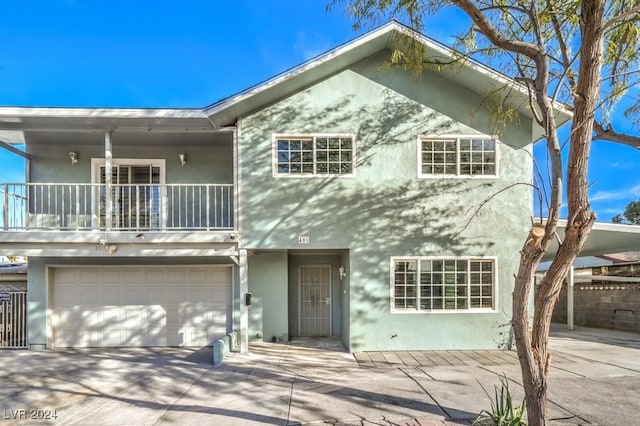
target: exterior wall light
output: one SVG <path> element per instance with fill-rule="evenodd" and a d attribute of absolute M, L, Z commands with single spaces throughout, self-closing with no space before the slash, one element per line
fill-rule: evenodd
<path fill-rule="evenodd" d="M 98 242 L 96 246 L 96 250 L 103 249 L 106 253 L 110 255 L 115 253 L 117 250 L 117 246 L 114 244 L 109 244 L 105 238 L 101 238 Z"/>
<path fill-rule="evenodd" d="M 338 270 L 339 272 L 340 281 L 341 280 L 343 280 L 346 276 L 346 271 L 344 267 L 345 266 L 340 266 Z"/>
<path fill-rule="evenodd" d="M 184 167 L 187 163 L 187 158 L 186 154 L 182 153 L 180 154 L 179 155 L 179 159 L 182 167 Z"/>
<path fill-rule="evenodd" d="M 77 152 L 72 152 L 74 151 L 68 153 L 70 158 L 72 166 L 73 165 L 77 164 L 79 160 L 79 156 Z"/>

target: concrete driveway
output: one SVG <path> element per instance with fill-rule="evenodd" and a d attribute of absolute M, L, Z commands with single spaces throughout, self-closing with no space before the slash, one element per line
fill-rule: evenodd
<path fill-rule="evenodd" d="M 290 424 L 402 424 L 421 425 L 470 424 L 480 410 L 490 407 L 483 387 L 492 394 L 497 375 L 504 372 L 512 379 L 511 387 L 517 401 L 523 398 L 515 352 L 485 351 L 349 353 L 290 345 L 266 344 L 252 345 L 248 355 L 233 354 L 221 367 L 212 367 L 210 347 L 201 350 L 176 348 L 60 350 L 42 352 L 0 351 L 0 425 L 19 424 L 112 425 L 191 424 L 205 425 Z M 556 328 L 551 341 L 554 356 L 549 393 L 552 424 L 633 424 L 640 410 L 640 335 L 588 329 L 568 333 Z"/>

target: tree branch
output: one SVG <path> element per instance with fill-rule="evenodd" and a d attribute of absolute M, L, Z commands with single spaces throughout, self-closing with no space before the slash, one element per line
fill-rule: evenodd
<path fill-rule="evenodd" d="M 638 5 L 620 14 L 615 16 L 604 24 L 604 30 L 608 30 L 611 27 L 631 17 L 635 14 L 640 14 L 640 5 Z"/>
<path fill-rule="evenodd" d="M 602 140 L 614 142 L 630 146 L 635 148 L 640 149 L 640 136 L 636 136 L 624 133 L 620 133 L 614 130 L 610 124 L 605 129 L 600 122 L 594 120 L 594 135 L 592 140 Z"/>
<path fill-rule="evenodd" d="M 534 59 L 541 54 L 540 50 L 536 45 L 529 43 L 516 40 L 509 40 L 502 36 L 477 6 L 470 0 L 452 0 L 453 3 L 467 13 L 477 27 L 480 32 L 496 46 L 510 51 L 522 54 L 532 59 Z"/>

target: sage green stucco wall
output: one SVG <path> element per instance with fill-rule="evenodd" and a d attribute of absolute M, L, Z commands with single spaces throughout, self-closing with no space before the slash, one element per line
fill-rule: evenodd
<path fill-rule="evenodd" d="M 233 183 L 233 148 L 231 144 L 223 145 L 180 145 L 180 136 L 176 135 L 176 146 L 129 145 L 119 145 L 116 140 L 113 145 L 113 158 L 142 159 L 166 159 L 166 183 Z M 27 147 L 32 156 L 30 181 L 49 183 L 91 183 L 91 158 L 104 158 L 104 143 L 100 144 L 95 141 L 95 134 L 91 137 L 78 133 L 75 140 L 67 144 L 28 143 Z M 71 151 L 78 152 L 79 156 L 79 161 L 76 165 L 72 165 L 67 154 Z M 177 156 L 184 152 L 187 156 L 188 164 L 182 167 Z"/>
<path fill-rule="evenodd" d="M 258 252 L 248 257 L 249 283 L 249 292 L 253 294 L 252 304 L 249 308 L 249 338 L 253 340 L 270 341 L 274 338 L 278 341 L 288 342 L 287 299 L 288 295 L 287 280 L 287 251 L 268 251 L 266 252 Z"/>
<path fill-rule="evenodd" d="M 429 72 L 420 79 L 396 69 L 383 73 L 378 72 L 385 54 L 356 65 L 243 119 L 241 139 L 243 246 L 250 249 L 348 249 L 348 304 L 343 306 L 342 314 L 349 324 L 342 330 L 351 350 L 496 348 L 504 343 L 511 309 L 510 304 L 513 276 L 517 268 L 520 247 L 528 231 L 532 207 L 531 180 L 531 122 L 523 117 L 507 126 L 501 137 L 499 178 L 451 178 L 417 179 L 418 135 L 473 134 L 492 134 L 490 115 L 483 98 Z M 419 256 L 497 256 L 499 298 L 496 311 L 483 313 L 390 313 L 390 257 L 395 256 Z M 273 134 L 324 133 L 352 133 L 356 135 L 357 153 L 356 177 L 338 178 L 273 178 Z M 299 235 L 309 235 L 310 244 L 298 245 Z M 491 200 L 476 212 L 478 206 L 492 196 Z"/>

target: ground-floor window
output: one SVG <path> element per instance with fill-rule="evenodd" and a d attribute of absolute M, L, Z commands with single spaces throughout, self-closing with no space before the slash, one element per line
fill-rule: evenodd
<path fill-rule="evenodd" d="M 392 258 L 391 264 L 391 305 L 393 311 L 422 311 L 477 310 L 496 309 L 496 258 L 450 258 L 412 257 L 410 258 Z"/>

